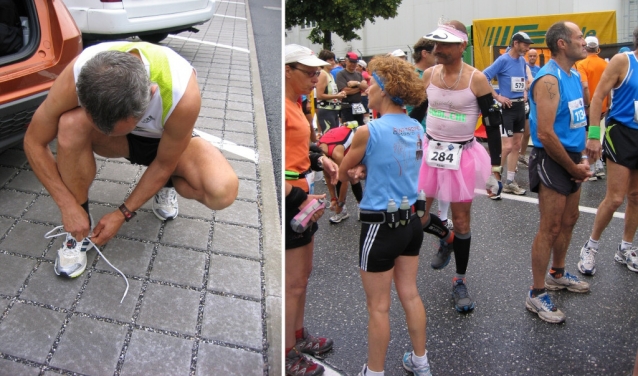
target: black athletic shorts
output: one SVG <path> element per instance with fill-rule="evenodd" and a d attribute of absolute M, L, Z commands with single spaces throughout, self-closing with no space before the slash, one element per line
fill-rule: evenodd
<path fill-rule="evenodd" d="M 127 158 L 131 163 L 149 166 L 155 158 L 157 154 L 158 146 L 160 142 L 160 138 L 153 138 L 130 134 L 126 135 L 129 147 L 129 157 Z M 198 137 L 200 136 L 193 132 L 192 137 Z"/>
<path fill-rule="evenodd" d="M 529 162 L 529 172 L 530 190 L 538 194 L 541 183 L 547 187 L 557 192 L 566 196 L 573 193 L 577 192 L 581 185 L 573 180 L 571 175 L 559 164 L 552 159 L 543 148 L 534 147 L 530 153 Z M 581 159 L 581 153 L 567 152 L 574 163 L 580 163 Z"/>
<path fill-rule="evenodd" d="M 501 127 L 501 137 L 512 137 L 514 133 L 523 133 L 525 129 L 525 103 L 521 101 L 522 102 L 512 102 L 512 106 L 509 108 L 502 107 L 502 115 L 503 123 Z"/>
<path fill-rule="evenodd" d="M 299 208 L 288 208 L 286 205 L 285 210 L 285 226 L 284 230 L 285 234 L 285 250 L 292 249 L 304 246 L 310 243 L 314 234 L 318 229 L 318 225 L 314 222 L 301 234 L 296 232 L 292 230 L 290 223 L 294 216 L 300 212 Z"/>
<path fill-rule="evenodd" d="M 409 224 L 395 228 L 391 228 L 386 224 L 374 224 L 362 223 L 361 229 L 359 251 L 359 266 L 362 270 L 370 272 L 383 272 L 392 269 L 396 258 L 400 256 L 418 256 L 423 239 L 423 229 L 419 219 L 414 213 Z"/>
<path fill-rule="evenodd" d="M 606 134 L 603 141 L 603 149 L 605 156 L 614 162 L 632 170 L 638 169 L 638 130 L 630 128 L 616 122 L 611 118 L 606 129 Z"/>

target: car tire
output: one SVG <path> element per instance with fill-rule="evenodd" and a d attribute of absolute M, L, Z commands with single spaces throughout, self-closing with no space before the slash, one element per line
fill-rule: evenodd
<path fill-rule="evenodd" d="M 154 34 L 140 35 L 139 38 L 143 41 L 156 44 L 160 42 L 165 39 L 168 35 L 168 33 L 158 33 Z"/>

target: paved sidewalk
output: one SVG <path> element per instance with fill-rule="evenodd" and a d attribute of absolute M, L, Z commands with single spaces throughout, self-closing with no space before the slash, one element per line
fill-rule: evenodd
<path fill-rule="evenodd" d="M 73 281 L 57 277 L 53 271 L 53 262 L 64 237 L 45 239 L 44 234 L 61 224 L 59 210 L 33 173 L 20 147 L 0 153 L 0 375 L 42 375 L 65 374 L 112 375 L 281 375 L 281 248 L 279 216 L 254 45 L 247 3 L 220 2 L 215 17 L 196 34 L 186 33 L 167 38 L 162 44 L 172 47 L 196 67 L 203 100 L 197 128 L 207 134 L 206 138 L 221 148 L 240 178 L 239 196 L 233 205 L 223 211 L 212 211 L 200 204 L 179 197 L 179 218 L 163 223 L 155 217 L 148 202 L 131 222 L 124 225 L 116 237 L 101 249 L 105 256 L 129 278 L 130 290 L 120 305 L 126 282 L 93 250 L 89 251 L 87 271 Z M 129 164 L 125 159 L 97 159 L 97 178 L 90 189 L 90 210 L 95 220 L 116 209 L 140 179 L 145 167 Z"/>

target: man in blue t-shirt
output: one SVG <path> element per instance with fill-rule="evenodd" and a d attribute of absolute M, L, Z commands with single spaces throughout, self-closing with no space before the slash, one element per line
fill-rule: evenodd
<path fill-rule="evenodd" d="M 529 164 L 530 189 L 538 194 L 540 216 L 539 228 L 532 245 L 532 263 L 533 285 L 526 298 L 526 308 L 539 315 L 542 320 L 552 323 L 564 323 L 565 315 L 554 306 L 547 290 L 566 290 L 583 293 L 589 291 L 589 284 L 565 271 L 565 260 L 574 227 L 579 215 L 580 184 L 591 175 L 587 157 L 582 154 L 585 148 L 585 127 L 587 123 L 580 77 L 576 69 L 571 69 L 575 62 L 586 57 L 585 43 L 581 29 L 571 22 L 558 22 L 551 26 L 546 33 L 546 43 L 551 52 L 552 58 L 538 73 L 530 88 L 530 129 L 534 147 L 530 155 Z M 552 263 L 548 274 L 547 269 L 550 258 Z"/>
<path fill-rule="evenodd" d="M 338 73 L 345 68 L 345 58 L 341 57 L 342 58 L 338 58 L 338 64 L 332 69 L 330 73 L 332 74 L 335 80 Z"/>
<path fill-rule="evenodd" d="M 502 113 L 503 121 L 501 133 L 502 149 L 501 166 L 507 166 L 507 174 L 506 183 L 503 187 L 503 192 L 518 195 L 524 195 L 526 190 L 519 187 L 515 180 L 516 166 L 522 138 L 525 128 L 525 104 L 527 100 L 526 83 L 526 63 L 524 56 L 533 42 L 525 32 L 517 32 L 512 38 L 508 51 L 499 57 L 483 72 L 490 82 L 494 78 L 498 79 L 500 95 L 493 90 L 493 96 L 502 106 Z"/>
<path fill-rule="evenodd" d="M 527 56 L 528 60 L 527 65 L 529 68 L 533 78 L 535 78 L 537 73 L 540 69 L 540 67 L 536 65 L 536 62 L 538 58 L 538 52 L 534 49 L 530 49 L 527 54 Z"/>

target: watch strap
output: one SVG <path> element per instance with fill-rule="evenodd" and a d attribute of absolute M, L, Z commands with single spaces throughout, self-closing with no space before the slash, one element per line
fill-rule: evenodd
<path fill-rule="evenodd" d="M 119 206 L 119 210 L 121 211 L 125 218 L 125 221 L 128 222 L 133 218 L 135 217 L 137 213 L 136 212 L 132 212 L 128 209 L 124 203 Z"/>

